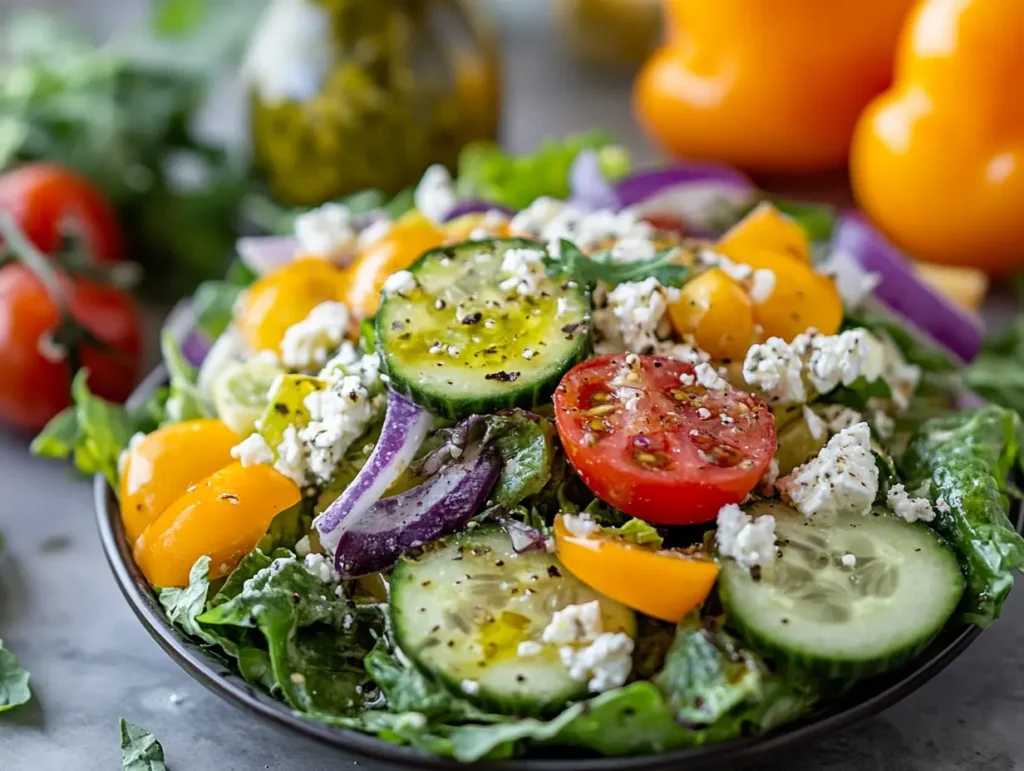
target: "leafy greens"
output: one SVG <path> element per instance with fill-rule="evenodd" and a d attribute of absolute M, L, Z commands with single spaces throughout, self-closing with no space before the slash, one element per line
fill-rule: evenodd
<path fill-rule="evenodd" d="M 29 672 L 20 666 L 15 658 L 0 640 L 0 713 L 28 702 L 32 696 L 29 687 Z"/>
<path fill-rule="evenodd" d="M 121 718 L 119 724 L 121 740 L 120 744 L 122 753 L 122 771 L 166 771 L 163 748 L 155 736 L 142 728 Z"/>

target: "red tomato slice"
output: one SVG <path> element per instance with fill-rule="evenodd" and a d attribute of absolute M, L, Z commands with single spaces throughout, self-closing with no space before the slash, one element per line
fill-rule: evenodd
<path fill-rule="evenodd" d="M 700 523 L 712 520 L 723 505 L 740 502 L 762 478 L 777 448 L 773 414 L 760 398 L 735 389 L 711 390 L 697 384 L 693 365 L 663 357 L 616 354 L 596 358 L 579 364 L 564 376 L 554 395 L 557 428 L 568 458 L 587 486 L 602 500 L 633 516 L 661 524 L 676 525 Z"/>

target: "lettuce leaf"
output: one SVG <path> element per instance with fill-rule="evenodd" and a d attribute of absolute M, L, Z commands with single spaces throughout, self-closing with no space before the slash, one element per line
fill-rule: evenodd
<path fill-rule="evenodd" d="M 641 281 L 648 278 L 654 278 L 664 286 L 678 287 L 685 283 L 691 272 L 689 266 L 680 264 L 675 261 L 676 248 L 663 250 L 650 259 L 624 263 L 613 262 L 606 258 L 589 258 L 574 244 L 570 241 L 563 239 L 560 244 L 560 255 L 558 259 L 551 258 L 547 263 L 549 271 L 567 271 L 570 276 L 585 286 L 592 287 L 599 281 L 612 286 L 629 282 Z"/>
<path fill-rule="evenodd" d="M 510 410 L 485 418 L 486 431 L 482 441 L 486 444 L 494 443 L 502 462 L 502 469 L 491 495 L 491 503 L 513 508 L 527 498 L 544 490 L 551 478 L 556 448 L 554 426 L 549 420 L 522 410 Z"/>
<path fill-rule="evenodd" d="M 1024 568 L 1024 541 L 1008 518 L 1007 479 L 1018 463 L 1022 431 L 1021 418 L 1015 413 L 994 404 L 979 409 L 930 420 L 923 424 L 912 438 L 901 460 L 901 471 L 909 491 L 928 497 L 936 511 L 935 528 L 957 551 L 968 579 L 966 621 L 985 627 L 1000 615 L 1001 607 L 1014 583 L 1014 572 Z"/>
<path fill-rule="evenodd" d="M 362 690 L 368 681 L 363 662 L 383 628 L 383 615 L 377 606 L 354 606 L 345 597 L 336 595 L 335 587 L 325 584 L 290 555 L 275 559 L 244 582 L 244 591 L 209 609 L 196 619 L 199 624 L 259 630 L 265 638 L 270 671 L 274 683 L 290 706 L 299 711 L 330 715 L 343 715 L 355 713 L 364 705 Z"/>
<path fill-rule="evenodd" d="M 32 696 L 29 687 L 29 672 L 20 666 L 14 656 L 5 648 L 2 640 L 0 640 L 0 713 L 28 702 Z"/>
<path fill-rule="evenodd" d="M 147 432 L 156 428 L 160 412 L 158 400 L 163 396 L 158 393 L 153 400 L 135 411 L 92 395 L 87 386 L 88 370 L 82 369 L 76 375 L 72 384 L 72 396 L 74 404 L 53 418 L 31 444 L 31 453 L 38 456 L 59 459 L 72 458 L 77 469 L 87 474 L 102 473 L 115 491 L 119 488 L 118 459 L 136 432 Z"/>
<path fill-rule="evenodd" d="M 987 341 L 979 354 L 965 371 L 965 380 L 968 387 L 986 399 L 1011 409 L 1024 417 L 1024 317 L 1020 317 L 1001 335 Z"/>
<path fill-rule="evenodd" d="M 169 394 L 166 405 L 166 420 L 171 423 L 195 419 L 213 417 L 215 413 L 208 399 L 202 392 L 197 383 L 198 371 L 184 357 L 179 343 L 172 332 L 166 330 L 161 337 L 161 347 L 164 363 L 168 371 L 170 386 Z"/>
<path fill-rule="evenodd" d="M 122 753 L 122 771 L 166 771 L 163 748 L 155 736 L 142 728 L 121 718 L 119 722 L 121 740 L 120 745 Z"/>

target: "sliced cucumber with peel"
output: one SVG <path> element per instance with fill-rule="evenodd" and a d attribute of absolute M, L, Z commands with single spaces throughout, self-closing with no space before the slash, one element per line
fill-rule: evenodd
<path fill-rule="evenodd" d="M 882 509 L 869 516 L 845 515 L 830 519 L 809 519 L 779 502 L 762 502 L 749 508 L 750 516 L 774 515 L 780 557 L 757 576 L 730 559 L 723 561 L 718 588 L 729 623 L 753 646 L 771 653 L 777 658 L 829 677 L 863 678 L 894 668 L 916 655 L 932 641 L 956 611 L 966 585 L 954 552 L 933 530 L 921 523 L 911 524 Z M 854 565 L 843 564 L 845 555 L 853 555 Z"/>
<path fill-rule="evenodd" d="M 512 714 L 545 715 L 559 711 L 568 701 L 587 696 L 587 683 L 571 679 L 555 644 L 542 644 L 542 633 L 556 610 L 597 600 L 601 603 L 603 631 L 624 632 L 635 638 L 636 621 L 632 610 L 601 595 L 572 576 L 554 555 L 539 549 L 517 554 L 503 529 L 484 525 L 431 546 L 422 556 L 402 559 L 392 573 L 390 588 L 390 616 L 398 647 L 422 670 L 446 683 L 453 691 L 489 709 Z M 528 641 L 541 645 L 538 652 L 522 657 L 518 655 L 519 644 Z"/>
<path fill-rule="evenodd" d="M 385 293 L 376 317 L 376 340 L 385 373 L 391 378 L 391 386 L 436 413 L 455 419 L 512 407 L 530 408 L 548 401 L 561 376 L 588 354 L 590 339 L 590 301 L 586 289 L 564 276 L 541 277 L 535 291 L 522 297 L 514 287 L 502 289 L 504 255 L 511 250 L 545 251 L 543 244 L 519 239 L 467 242 L 425 253 L 411 268 L 418 286 L 407 293 Z"/>

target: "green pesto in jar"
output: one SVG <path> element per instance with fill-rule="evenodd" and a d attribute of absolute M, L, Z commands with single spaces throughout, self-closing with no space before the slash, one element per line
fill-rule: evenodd
<path fill-rule="evenodd" d="M 251 43 L 245 69 L 250 91 L 254 159 L 276 199 L 288 205 L 311 206 L 370 187 L 392 194 L 415 182 L 431 163 L 441 163 L 453 169 L 460 149 L 470 141 L 496 138 L 499 108 L 499 81 L 495 40 L 467 0 L 274 0 Z"/>

